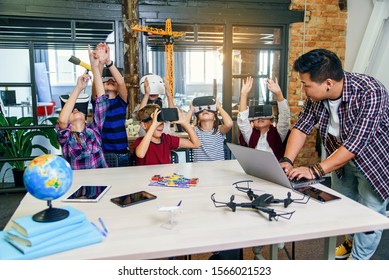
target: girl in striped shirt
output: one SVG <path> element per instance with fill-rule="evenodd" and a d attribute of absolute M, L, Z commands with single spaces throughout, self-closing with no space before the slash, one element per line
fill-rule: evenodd
<path fill-rule="evenodd" d="M 224 144 L 225 136 L 231 129 L 233 125 L 233 121 L 229 115 L 221 106 L 218 100 L 216 100 L 215 104 L 204 106 L 194 106 L 192 104 L 186 118 L 191 119 L 193 113 L 196 117 L 194 129 L 201 143 L 200 147 L 193 150 L 194 162 L 201 161 L 207 161 L 224 160 Z M 219 119 L 218 114 L 220 114 L 222 121 Z"/>

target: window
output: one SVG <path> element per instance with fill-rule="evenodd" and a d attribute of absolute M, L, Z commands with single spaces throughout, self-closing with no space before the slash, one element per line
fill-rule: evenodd
<path fill-rule="evenodd" d="M 191 102 L 195 97 L 212 95 L 217 97 L 221 102 L 223 97 L 222 93 L 223 75 L 223 34 L 224 27 L 220 25 L 191 25 L 175 24 L 173 27 L 174 31 L 186 33 L 182 38 L 178 38 L 174 43 L 174 64 L 175 104 L 185 110 L 188 110 Z M 150 36 L 145 36 L 147 47 L 147 61 L 144 73 L 153 73 L 165 78 L 166 74 L 166 58 L 164 48 L 164 43 L 162 36 Z M 164 29 L 163 26 L 153 25 L 154 28 Z"/>

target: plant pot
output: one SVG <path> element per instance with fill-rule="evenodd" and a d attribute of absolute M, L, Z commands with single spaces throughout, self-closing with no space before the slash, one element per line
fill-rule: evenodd
<path fill-rule="evenodd" d="M 12 169 L 13 174 L 14 178 L 15 186 L 18 187 L 24 187 L 24 183 L 23 178 L 24 170 L 22 170 Z"/>

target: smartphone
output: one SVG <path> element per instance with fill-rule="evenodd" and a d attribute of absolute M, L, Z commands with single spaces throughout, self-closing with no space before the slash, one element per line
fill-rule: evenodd
<path fill-rule="evenodd" d="M 145 191 L 140 191 L 138 192 L 124 195 L 117 197 L 111 199 L 111 201 L 121 207 L 126 207 L 140 203 L 152 200 L 157 198 L 156 196 Z"/>
<path fill-rule="evenodd" d="M 171 122 L 180 120 L 179 119 L 179 117 L 177 108 L 161 108 L 161 112 L 158 115 L 157 120 L 160 122 L 166 122 L 170 121 Z"/>
<path fill-rule="evenodd" d="M 307 186 L 307 187 L 300 188 L 295 191 L 297 191 L 310 197 L 313 199 L 322 203 L 326 203 L 332 201 L 338 200 L 341 199 L 341 198 L 337 196 L 321 190 L 311 186 Z"/>

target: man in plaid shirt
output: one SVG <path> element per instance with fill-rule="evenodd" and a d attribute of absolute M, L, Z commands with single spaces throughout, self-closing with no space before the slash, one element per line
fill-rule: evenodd
<path fill-rule="evenodd" d="M 86 126 L 86 112 L 82 112 L 77 109 L 76 102 L 81 91 L 85 89 L 90 78 L 88 74 L 84 74 L 78 78 L 76 86 L 63 107 L 58 119 L 58 123 L 56 127 L 58 140 L 62 148 L 62 152 L 64 157 L 70 164 L 73 170 L 81 169 L 102 168 L 108 167 L 101 147 L 102 145 L 101 133 L 105 117 L 105 113 L 109 105 L 108 97 L 105 94 L 102 78 L 99 68 L 99 61 L 88 45 L 89 55 L 94 81 L 97 96 L 96 101 L 96 106 L 92 122 Z"/>
<path fill-rule="evenodd" d="M 331 172 L 331 187 L 335 190 L 360 203 L 384 215 L 389 199 L 389 109 L 389 96 L 387 91 L 381 83 L 372 77 L 366 75 L 346 72 L 342 68 L 342 63 L 336 54 L 324 49 L 315 49 L 299 57 L 294 63 L 294 70 L 298 72 L 302 83 L 302 91 L 306 93 L 307 99 L 295 125 L 290 134 L 284 157 L 280 161 L 283 168 L 290 178 L 317 178 Z M 382 229 L 370 232 L 360 233 L 347 236 L 343 244 L 337 247 L 335 255 L 337 259 L 369 259 L 374 253 L 381 239 Z M 317 123 L 319 132 L 328 157 L 320 163 L 316 163 L 308 167 L 293 167 L 293 162 L 302 148 L 307 137 L 312 131 Z"/>

